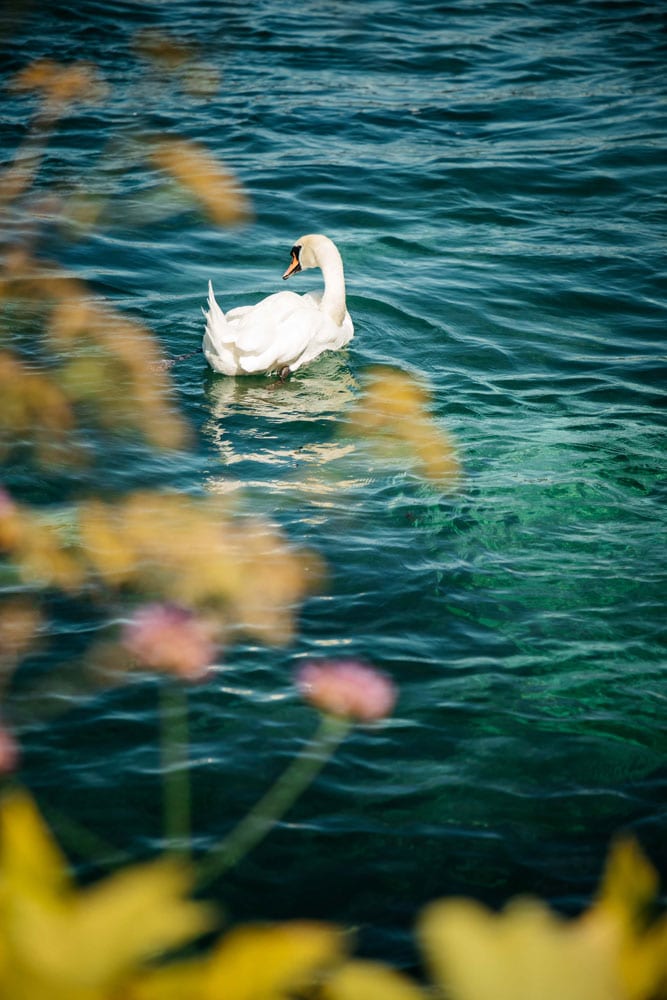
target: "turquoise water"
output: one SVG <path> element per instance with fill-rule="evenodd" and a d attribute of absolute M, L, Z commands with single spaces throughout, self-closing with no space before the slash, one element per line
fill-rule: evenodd
<path fill-rule="evenodd" d="M 232 918 L 319 916 L 359 926 L 362 952 L 392 957 L 409 955 L 408 935 L 419 905 L 438 895 L 462 892 L 498 905 L 514 892 L 536 892 L 567 911 L 581 907 L 595 885 L 611 835 L 632 828 L 656 865 L 667 875 L 665 609 L 665 176 L 667 16 L 660 2 L 414 2 L 219 3 L 172 2 L 18 5 L 4 13 L 3 79 L 39 56 L 94 62 L 111 89 L 104 103 L 75 109 L 59 122 L 36 182 L 37 191 L 89 194 L 103 206 L 95 228 L 72 239 L 37 202 L 13 219 L 10 233 L 88 281 L 95 293 L 152 328 L 168 360 L 198 349 L 207 280 L 212 278 L 223 309 L 278 291 L 293 241 L 306 231 L 326 232 L 342 250 L 356 335 L 347 351 L 323 358 L 275 392 L 262 379 L 232 380 L 211 374 L 198 353 L 171 367 L 179 405 L 197 432 L 193 451 L 157 454 L 144 445 L 104 439 L 88 470 L 37 473 L 17 461 L 5 469 L 5 483 L 22 499 L 46 506 L 148 486 L 237 496 L 246 509 L 272 517 L 293 541 L 317 549 L 330 567 L 325 590 L 305 603 L 295 644 L 286 651 L 249 645 L 230 648 L 210 682 L 193 692 L 194 813 L 202 848 L 249 806 L 310 734 L 314 720 L 291 686 L 293 664 L 306 655 L 363 655 L 391 673 L 401 691 L 396 714 L 380 728 L 355 732 L 277 831 L 218 887 Z M 48 722 L 19 710 L 26 780 L 46 808 L 69 813 L 140 857 L 160 845 L 155 688 L 141 681 L 90 700 L 62 688 Z M 340 432 L 369 365 L 389 364 L 425 380 L 433 393 L 433 417 L 457 439 L 466 472 L 462 488 L 452 495 L 345 444 Z M 196 139 L 236 173 L 253 202 L 255 220 L 240 228 L 217 227 L 162 184 L 137 153 L 138 139 L 155 132 Z M 49 641 L 31 664 L 36 675 L 75 655 L 99 626 L 98 608 L 53 601 Z M 207 70 L 199 89 L 145 63 L 131 41 L 144 28 L 158 28 L 195 48 Z M 2 155 L 18 145 L 31 109 L 30 98 L 3 90 Z M 294 280 L 304 292 L 320 280 L 313 271 Z"/>

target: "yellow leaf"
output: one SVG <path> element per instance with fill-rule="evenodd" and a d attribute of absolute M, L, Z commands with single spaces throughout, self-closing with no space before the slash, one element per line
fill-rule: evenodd
<path fill-rule="evenodd" d="M 31 797 L 23 791 L 16 791 L 5 797 L 0 807 L 1 874 L 6 894 L 10 897 L 28 896 L 35 892 L 52 895 L 62 893 L 69 885 L 66 861 L 44 823 Z"/>
<path fill-rule="evenodd" d="M 212 912 L 208 907 L 183 899 L 192 881 L 186 868 L 169 859 L 126 868 L 89 889 L 79 892 L 68 916 L 67 941 L 72 945 L 69 957 L 61 953 L 57 960 L 65 976 L 70 966 L 78 966 L 78 978 L 89 983 L 107 982 L 139 962 L 184 943 L 209 929 L 213 921 Z"/>
<path fill-rule="evenodd" d="M 563 921 L 537 900 L 521 899 L 511 902 L 501 914 L 495 914 L 474 901 L 453 899 L 432 904 L 421 915 L 419 934 L 435 980 L 457 1000 L 621 1000 L 611 949 L 588 933 L 581 921 Z"/>
<path fill-rule="evenodd" d="M 426 994 L 404 975 L 381 963 L 357 960 L 346 963 L 337 970 L 327 979 L 322 992 L 322 1000 L 426 1000 Z"/>
<path fill-rule="evenodd" d="M 129 982 L 122 1000 L 201 1000 L 203 979 L 207 967 L 204 959 L 169 964 L 141 974 Z"/>
<path fill-rule="evenodd" d="M 78 890 L 71 879 L 65 861 L 43 823 L 30 797 L 21 791 L 8 797 L 0 807 L 0 830 L 2 837 L 0 868 L 0 995 L 17 1000 L 41 1000 L 42 996 L 66 1000 L 102 1000 L 106 992 L 142 962 L 187 941 L 211 927 L 213 917 L 209 908 L 183 898 L 193 882 L 187 869 L 167 859 L 128 868 L 83 890 Z"/>
<path fill-rule="evenodd" d="M 619 974 L 624 987 L 626 1000 L 656 1000 L 660 997 L 667 1000 L 667 917 L 663 916 L 661 920 L 657 921 L 639 938 L 634 941 L 621 946 L 619 958 Z"/>
<path fill-rule="evenodd" d="M 618 973 L 624 988 L 624 997 L 628 1000 L 647 1000 L 658 996 L 661 982 L 667 986 L 667 916 L 655 920 L 653 911 L 658 900 L 659 882 L 657 873 L 633 838 L 620 838 L 612 845 L 597 899 L 584 918 L 588 932 L 599 939 L 607 940 L 616 957 Z"/>
<path fill-rule="evenodd" d="M 608 858 L 598 896 L 596 906 L 613 911 L 626 925 L 640 928 L 645 926 L 650 908 L 655 904 L 659 889 L 659 881 L 657 873 L 633 838 L 619 838 L 612 846 Z"/>
<path fill-rule="evenodd" d="M 203 997 L 207 1000 L 278 1000 L 310 983 L 328 966 L 340 959 L 343 941 L 342 933 L 330 925 L 305 921 L 294 921 L 272 926 L 242 926 L 227 934 L 212 954 Z"/>

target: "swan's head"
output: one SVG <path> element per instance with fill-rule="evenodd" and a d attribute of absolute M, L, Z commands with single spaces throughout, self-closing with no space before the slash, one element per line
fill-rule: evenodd
<path fill-rule="evenodd" d="M 308 268 L 321 267 L 324 259 L 330 254 L 339 255 L 333 243 L 329 238 L 320 234 L 310 234 L 301 237 L 294 245 L 291 250 L 291 259 L 289 267 L 283 275 L 283 279 L 287 279 L 292 275 Z"/>

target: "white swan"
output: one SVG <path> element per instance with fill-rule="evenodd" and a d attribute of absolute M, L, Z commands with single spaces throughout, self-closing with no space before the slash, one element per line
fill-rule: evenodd
<path fill-rule="evenodd" d="M 223 313 L 216 300 L 209 280 L 208 310 L 202 348 L 209 365 L 217 372 L 232 376 L 275 372 L 283 379 L 324 352 L 339 349 L 350 341 L 354 332 L 352 321 L 346 309 L 344 270 L 339 251 L 330 239 L 320 234 L 309 234 L 300 238 L 292 248 L 290 265 L 283 275 L 283 280 L 306 268 L 321 267 L 324 280 L 324 291 L 300 295 L 291 291 L 276 292 L 252 306 L 239 307 Z"/>

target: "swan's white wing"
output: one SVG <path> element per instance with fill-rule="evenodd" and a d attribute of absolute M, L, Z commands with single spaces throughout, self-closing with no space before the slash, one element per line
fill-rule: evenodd
<path fill-rule="evenodd" d="M 314 343 L 319 339 L 317 335 L 322 323 L 322 317 L 306 315 L 301 311 L 290 315 L 275 326 L 274 331 L 275 340 L 268 344 L 263 353 L 243 354 L 242 363 L 247 371 L 267 371 L 280 370 L 287 367 L 294 371 L 302 362 L 303 356 Z"/>
<path fill-rule="evenodd" d="M 322 317 L 315 303 L 293 292 L 281 292 L 268 297 L 239 318 L 233 325 L 235 342 L 242 368 L 247 372 L 269 371 L 291 365 L 304 351 L 310 339 L 317 333 Z"/>
<path fill-rule="evenodd" d="M 234 310 L 228 316 L 228 320 L 233 318 L 234 328 L 234 339 L 240 351 L 251 353 L 263 353 L 275 337 L 276 328 L 304 307 L 302 296 L 290 291 L 284 291 L 269 296 L 241 314 Z"/>

